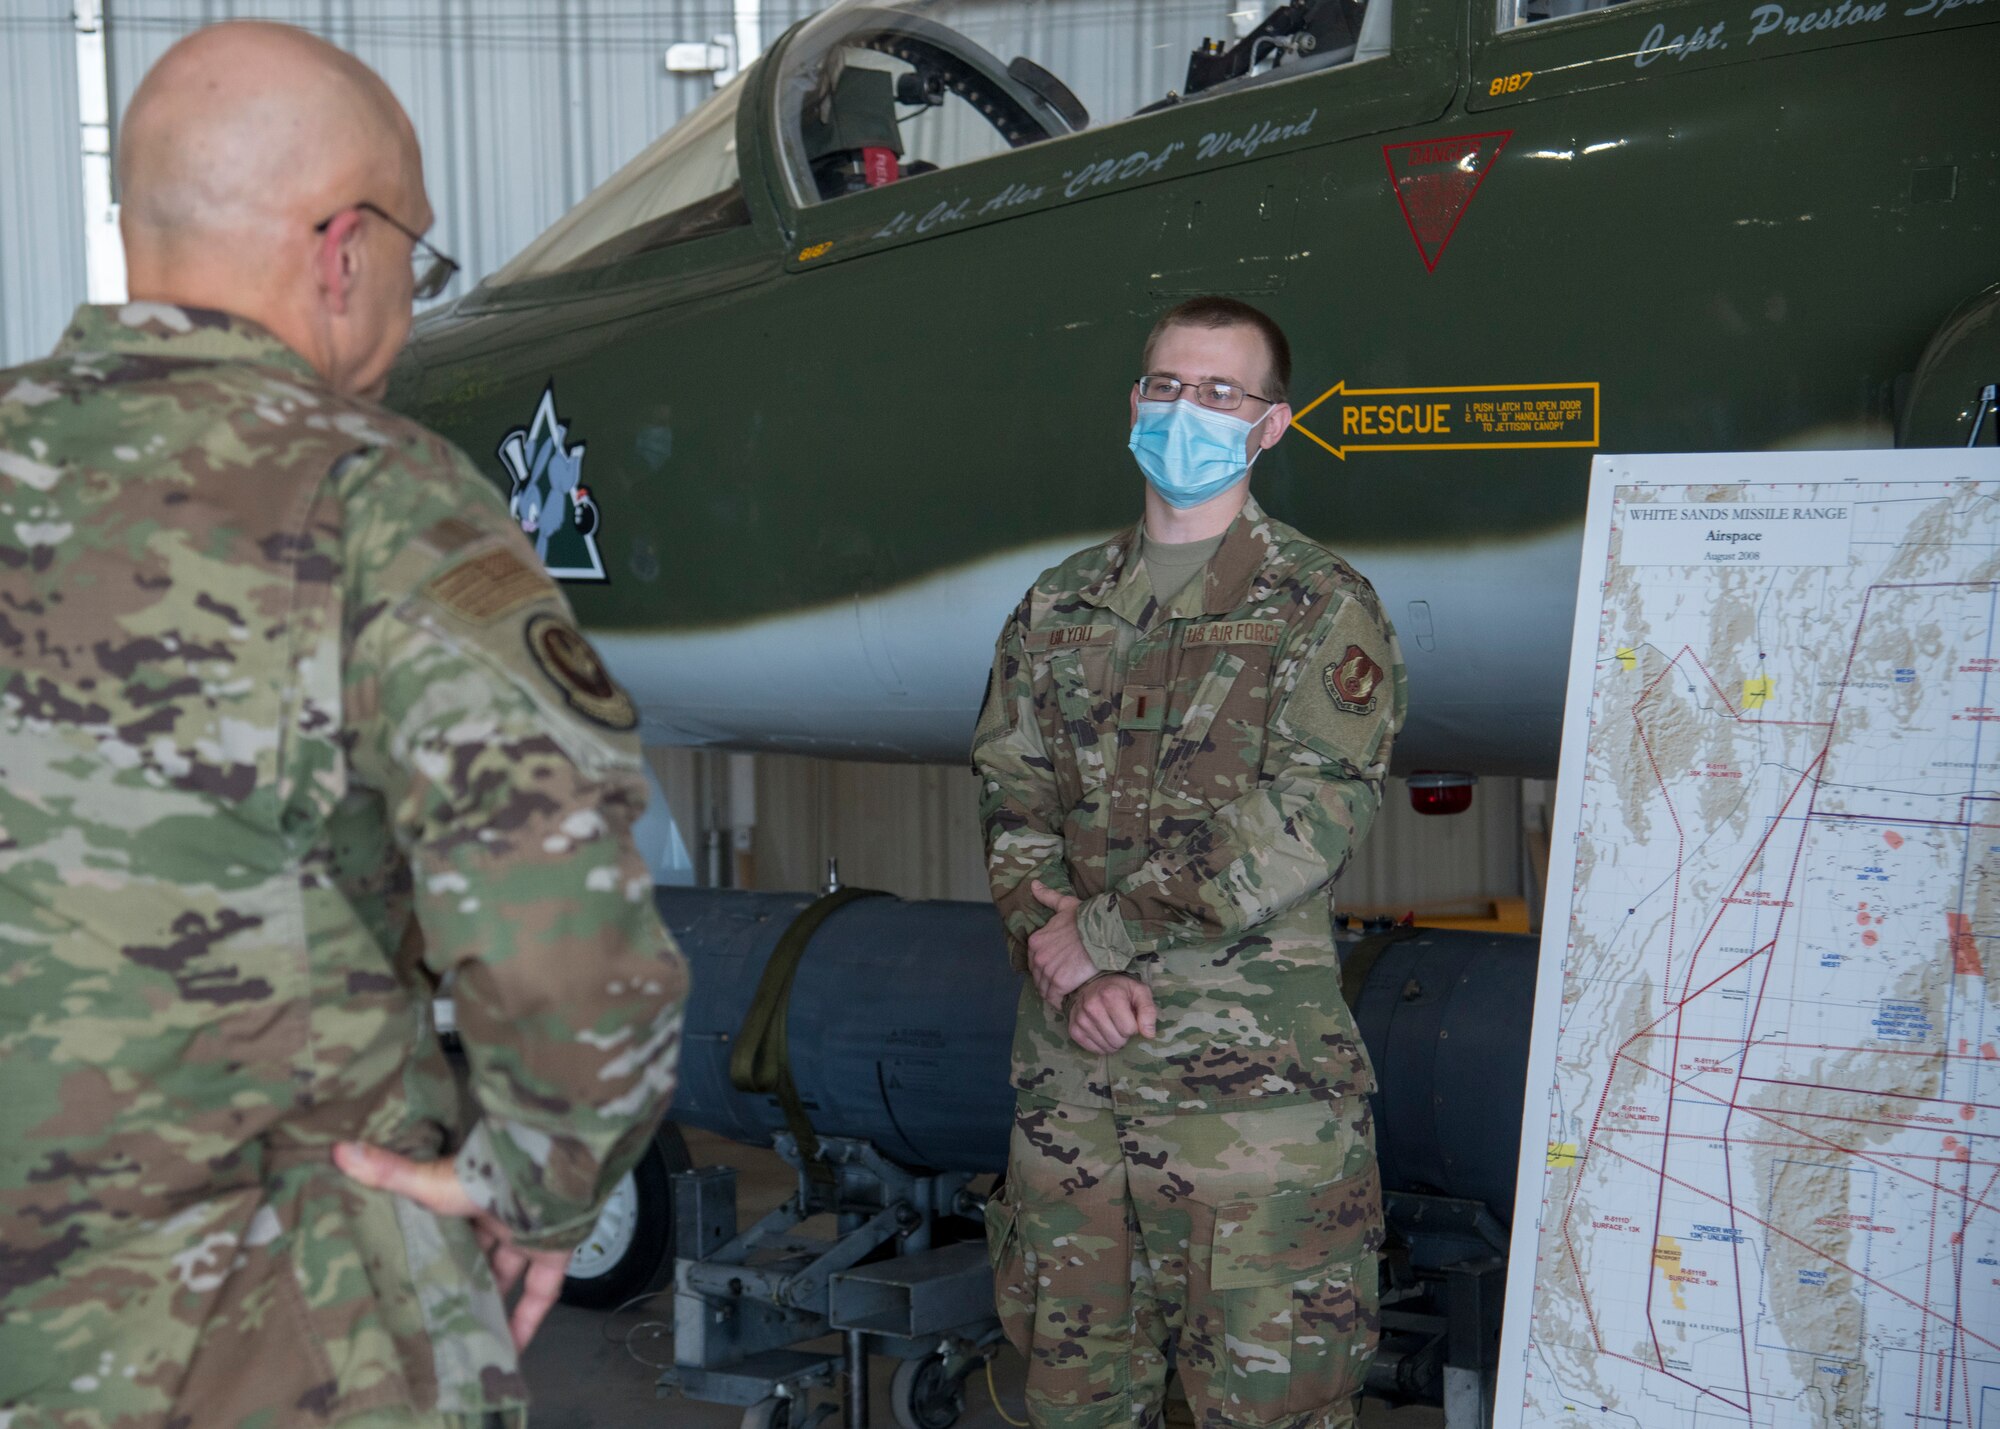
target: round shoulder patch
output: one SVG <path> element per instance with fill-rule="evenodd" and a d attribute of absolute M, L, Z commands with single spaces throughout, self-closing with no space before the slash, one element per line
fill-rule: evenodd
<path fill-rule="evenodd" d="M 1357 645 L 1350 644 L 1340 660 L 1326 667 L 1322 674 L 1325 688 L 1338 708 L 1352 714 L 1364 715 L 1374 711 L 1377 691 L 1386 676 L 1379 664 Z"/>
<path fill-rule="evenodd" d="M 610 677 L 593 647 L 569 621 L 557 615 L 542 613 L 531 617 L 525 628 L 525 639 L 532 658 L 573 709 L 593 722 L 619 732 L 630 731 L 638 725 L 638 713 L 632 699 Z"/>

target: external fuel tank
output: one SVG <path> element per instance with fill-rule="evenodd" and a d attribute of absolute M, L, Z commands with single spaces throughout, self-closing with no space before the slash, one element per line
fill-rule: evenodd
<path fill-rule="evenodd" d="M 866 1138 L 891 1157 L 916 1167 L 998 1172 L 1005 1164 L 1013 1101 L 1008 1054 L 1019 990 L 996 913 L 984 902 L 918 902 L 870 895 L 833 908 L 806 939 L 786 996 L 790 1071 L 806 1112 L 818 1134 Z M 1357 1020 L 1382 1086 L 1374 1101 L 1385 1186 L 1482 1200 L 1504 1224 L 1511 1216 L 1536 961 L 1534 938 L 1407 928 L 1350 945 Z M 787 1123 L 776 1097 L 736 1090 L 730 1076 L 731 1054 L 779 943 L 820 896 L 660 888 L 657 906 L 690 962 L 693 981 L 675 1120 L 743 1142 L 765 1145 Z"/>

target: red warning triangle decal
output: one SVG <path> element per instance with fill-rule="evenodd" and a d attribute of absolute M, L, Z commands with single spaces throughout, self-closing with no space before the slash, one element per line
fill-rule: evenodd
<path fill-rule="evenodd" d="M 1434 271 L 1464 214 L 1513 132 L 1511 131 L 1444 137 L 1382 147 L 1395 194 L 1427 270 Z"/>

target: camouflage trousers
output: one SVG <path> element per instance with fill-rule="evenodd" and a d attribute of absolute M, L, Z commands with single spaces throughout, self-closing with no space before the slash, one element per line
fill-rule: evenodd
<path fill-rule="evenodd" d="M 1018 1100 L 1006 1181 L 987 1204 L 987 1227 L 999 1318 L 1028 1365 L 1027 1402 L 1035 1429 L 1128 1429 L 1158 1422 L 1170 1374 L 1178 1378 L 1199 1429 L 1349 1429 L 1379 1332 L 1376 1253 L 1382 1241 L 1382 1212 L 1371 1115 L 1364 1097 L 1309 1101 L 1245 1112 L 1154 1114 L 1070 1105 L 1023 1094 Z"/>

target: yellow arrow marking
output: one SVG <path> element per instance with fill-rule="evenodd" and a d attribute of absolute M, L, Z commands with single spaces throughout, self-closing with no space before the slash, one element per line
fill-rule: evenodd
<path fill-rule="evenodd" d="M 1600 384 L 1595 382 L 1349 389 L 1340 381 L 1294 413 L 1292 425 L 1314 443 L 1344 462 L 1348 451 L 1452 451 L 1597 447 L 1601 428 Z M 1410 436 L 1413 432 L 1398 428 L 1395 402 L 1340 403 L 1351 415 L 1344 423 L 1339 446 L 1304 425 L 1303 419 L 1334 397 L 1359 399 L 1430 398 L 1424 406 L 1453 425 L 1424 435 L 1431 439 L 1399 442 L 1345 441 L 1350 435 Z M 1388 413 L 1390 429 L 1378 432 L 1359 429 L 1379 413 Z M 1498 396 L 1493 394 L 1565 394 L 1569 396 Z M 1587 421 L 1589 436 L 1580 435 Z M 1413 420 L 1425 420 L 1413 410 Z M 1459 440 L 1461 436 L 1489 439 Z"/>

